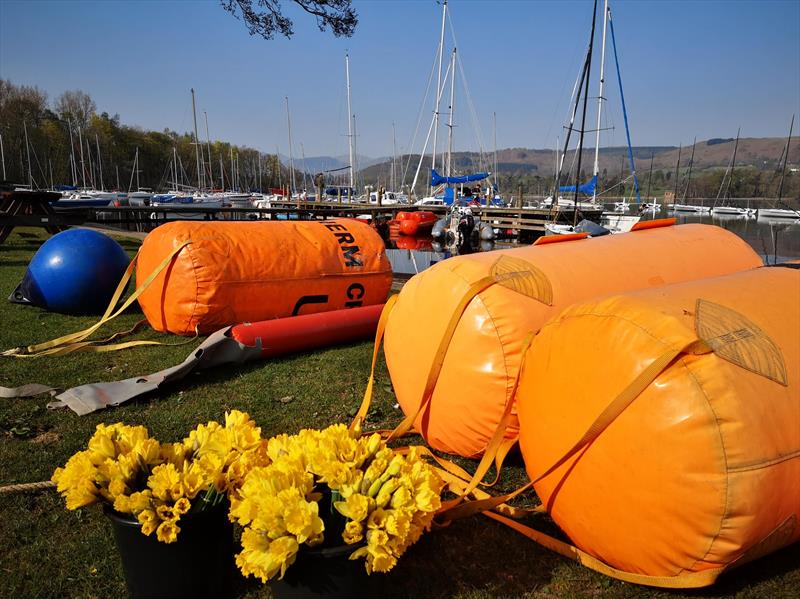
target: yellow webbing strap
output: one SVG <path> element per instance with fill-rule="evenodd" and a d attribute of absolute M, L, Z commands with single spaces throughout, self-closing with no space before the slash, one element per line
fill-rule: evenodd
<path fill-rule="evenodd" d="M 590 426 L 583 435 L 568 451 L 533 481 L 534 484 L 547 476 L 563 464 L 580 450 L 597 438 L 634 400 L 644 389 L 648 387 L 667 366 L 680 355 L 685 353 L 694 354 L 710 353 L 711 349 L 704 341 L 695 340 L 678 349 L 670 349 L 657 358 L 650 364 L 606 407 Z"/>
<path fill-rule="evenodd" d="M 389 436 L 387 440 L 395 439 L 403 435 L 410 430 L 418 416 L 426 409 L 430 402 L 452 338 L 463 314 L 470 302 L 480 293 L 497 282 L 497 276 L 486 276 L 471 284 L 454 309 L 433 359 L 420 403 L 416 410 L 402 421 Z"/>
<path fill-rule="evenodd" d="M 373 395 L 375 369 L 379 351 L 383 338 L 388 317 L 397 300 L 398 295 L 392 295 L 388 299 L 383 308 L 378 322 L 374 344 L 370 374 L 364 396 L 360 407 L 349 427 L 351 431 L 357 430 L 360 431 L 364 420 L 370 407 Z"/>
<path fill-rule="evenodd" d="M 112 320 L 125 311 L 172 261 L 175 256 L 185 247 L 193 242 L 189 240 L 184 242 L 175 248 L 120 307 L 114 312 L 114 308 L 119 301 L 132 275 L 138 255 L 132 259 L 117 287 L 109 304 L 100 320 L 89 328 L 42 343 L 20 348 L 16 348 L 3 352 L 2 355 L 23 358 L 37 357 L 47 355 L 58 355 L 71 353 L 75 351 L 93 351 L 97 352 L 110 351 L 136 345 L 151 345 L 160 343 L 153 341 L 136 341 L 105 347 L 94 345 L 99 342 L 83 341 L 106 323 Z M 108 340 L 114 339 L 121 334 L 113 335 Z M 136 330 L 136 325 L 131 331 Z"/>
<path fill-rule="evenodd" d="M 534 336 L 533 332 L 529 332 L 524 340 L 521 350 L 520 361 L 520 366 L 517 371 L 512 389 L 506 401 L 503 414 L 483 455 L 474 473 L 459 497 L 445 503 L 443 513 L 445 514 L 459 504 L 480 484 L 493 462 L 495 463 L 496 471 L 495 479 L 488 486 L 492 486 L 498 481 L 503 461 L 508 452 L 518 440 L 518 435 L 506 440 L 505 435 L 511 416 L 526 355 Z"/>
<path fill-rule="evenodd" d="M 631 583 L 664 588 L 683 589 L 698 588 L 711 585 L 728 567 L 721 567 L 695 572 L 684 573 L 674 576 L 650 576 L 629 572 L 615 568 L 594 557 L 574 546 L 500 514 L 486 511 L 484 515 L 506 525 L 542 546 L 563 556 L 571 559 L 592 570 L 619 580 Z"/>

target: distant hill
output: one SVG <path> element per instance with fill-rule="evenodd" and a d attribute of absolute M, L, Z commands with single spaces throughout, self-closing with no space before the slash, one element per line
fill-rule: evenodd
<path fill-rule="evenodd" d="M 343 169 L 349 166 L 349 156 L 317 156 L 302 158 L 302 156 L 294 156 L 294 166 L 298 171 L 306 170 L 307 173 L 312 174 Z M 357 155 L 357 167 L 362 170 L 375 164 L 385 162 L 387 157 L 373 158 L 361 155 Z M 287 155 L 280 154 L 280 159 L 283 165 L 288 167 L 291 161 Z"/>
<path fill-rule="evenodd" d="M 519 148 L 509 148 L 497 151 L 497 162 L 499 175 L 538 175 L 542 177 L 553 177 L 555 158 L 554 150 Z M 778 167 L 786 142 L 786 138 L 741 138 L 739 142 L 736 162 L 738 167 L 751 166 L 759 170 L 772 170 Z M 735 140 L 716 138 L 705 141 L 698 141 L 695 147 L 694 169 L 701 171 L 705 169 L 726 168 L 731 158 Z M 677 146 L 642 146 L 632 148 L 637 169 L 640 174 L 646 173 L 650 166 L 650 159 L 652 154 L 654 170 L 669 171 L 675 169 L 679 150 Z M 605 169 L 609 175 L 629 170 L 627 146 L 601 148 L 599 158 L 599 168 L 601 172 Z M 492 154 L 486 153 L 483 165 L 477 152 L 457 152 L 453 157 L 457 172 L 477 171 L 483 168 L 491 170 Z M 387 181 L 391 160 L 375 163 L 371 166 L 361 169 L 361 176 L 366 182 Z M 796 167 L 800 162 L 800 137 L 791 139 L 788 163 Z M 594 156 L 594 150 L 585 149 L 582 158 L 582 171 L 591 172 Z M 681 169 L 687 168 L 692 150 L 691 146 L 681 148 Z M 419 160 L 419 155 L 412 156 L 406 179 L 409 184 Z M 426 156 L 421 173 L 428 173 L 430 166 L 430 159 Z M 574 150 L 567 155 L 564 164 L 566 169 L 573 159 Z M 402 156 L 401 176 L 409 157 Z"/>

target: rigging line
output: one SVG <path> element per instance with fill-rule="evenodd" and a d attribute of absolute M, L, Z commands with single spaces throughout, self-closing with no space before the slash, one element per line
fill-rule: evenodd
<path fill-rule="evenodd" d="M 436 119 L 436 113 L 434 113 L 429 130 L 428 136 L 426 139 L 425 145 L 421 154 L 411 187 L 412 194 L 416 185 L 424 157 L 427 150 L 427 146 L 430 136 L 431 131 L 433 130 Z M 438 107 L 443 92 L 447 84 L 448 76 L 451 74 L 450 65 L 449 63 L 441 87 L 439 91 L 437 99 L 437 105 Z"/>
<path fill-rule="evenodd" d="M 480 123 L 477 118 L 477 113 L 474 106 L 469 89 L 468 83 L 460 56 L 456 55 L 456 61 L 458 64 L 461 77 L 461 83 L 467 99 L 467 103 L 473 123 L 474 131 L 479 150 L 479 165 L 482 170 L 487 170 L 483 168 L 485 162 L 483 138 Z M 451 18 L 451 13 L 448 13 L 447 16 L 450 27 L 451 38 L 455 47 L 459 47 L 456 37 L 454 28 Z"/>
<path fill-rule="evenodd" d="M 401 181 L 401 190 L 405 183 L 413 153 L 424 109 L 427 102 L 429 93 L 436 67 L 438 56 L 438 43 L 437 45 L 437 56 L 435 56 L 431 69 L 424 96 L 418 110 L 417 121 L 411 143 L 408 147 L 408 151 Z M 401 165 L 402 163 L 402 156 L 401 158 Z"/>
<path fill-rule="evenodd" d="M 558 98 L 557 102 L 554 106 L 546 133 L 544 139 L 548 140 L 553 127 L 559 107 L 563 105 L 562 103 L 565 86 L 569 80 L 565 76 L 562 80 L 562 84 L 557 97 Z M 580 77 L 580 70 L 575 70 L 579 73 L 575 81 L 571 95 L 567 106 L 571 106 L 573 101 Z M 579 46 L 575 45 L 573 49 L 574 54 L 568 64 L 570 65 L 570 70 L 576 67 L 576 57 L 578 56 Z"/>
<path fill-rule="evenodd" d="M 637 203 L 641 203 L 638 180 L 636 174 L 635 163 L 631 144 L 627 113 L 623 91 L 620 68 L 619 64 L 612 16 L 610 8 L 608 10 L 608 21 L 610 28 L 616 68 L 623 114 L 631 168 L 631 171 L 634 177 L 634 184 L 636 192 Z"/>

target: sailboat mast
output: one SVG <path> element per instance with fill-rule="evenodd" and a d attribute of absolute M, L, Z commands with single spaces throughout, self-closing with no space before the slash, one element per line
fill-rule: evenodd
<path fill-rule="evenodd" d="M 24 129 L 25 141 L 27 157 L 28 175 L 28 181 L 29 189 L 33 190 L 33 183 L 31 166 L 30 151 L 27 129 L 26 121 L 23 121 Z"/>
<path fill-rule="evenodd" d="M 210 145 L 210 138 L 208 122 L 207 111 L 204 111 L 206 131 L 207 137 L 207 146 L 209 173 L 209 178 L 210 182 L 209 187 L 213 189 L 214 187 L 213 177 L 212 160 Z"/>
<path fill-rule="evenodd" d="M 790 125 L 789 134 L 784 152 L 784 158 L 781 177 L 779 185 L 778 193 L 777 202 L 780 202 L 782 198 L 782 192 L 784 181 L 787 162 L 789 150 L 789 145 L 793 128 L 794 116 L 793 113 Z"/>
<path fill-rule="evenodd" d="M 356 143 L 357 137 L 357 127 L 356 116 L 354 113 L 352 118 L 353 126 L 353 144 L 354 158 L 355 162 L 352 169 L 356 172 L 354 178 L 356 188 L 358 185 L 357 175 L 358 171 L 357 160 L 357 147 Z M 350 196 L 350 200 L 352 201 L 352 196 Z M 352 190 L 355 191 L 355 189 Z"/>
<path fill-rule="evenodd" d="M 445 26 L 447 9 L 447 0 L 443 0 L 443 4 L 441 28 L 439 47 L 437 87 L 435 96 L 434 115 L 433 147 L 432 152 L 432 171 L 436 166 L 437 141 L 439 124 L 439 106 L 442 84 L 442 70 L 444 43 Z"/>
<path fill-rule="evenodd" d="M 595 33 L 596 17 L 597 0 L 594 0 L 592 24 L 589 47 L 586 62 L 586 75 L 584 85 L 584 92 L 580 133 L 578 149 L 578 156 L 575 177 L 575 189 L 573 219 L 573 226 L 577 225 L 578 206 L 578 202 L 582 156 L 588 98 L 589 84 L 593 47 L 593 42 Z"/>
<path fill-rule="evenodd" d="M 494 147 L 493 158 L 493 167 L 494 183 L 499 191 L 498 175 L 497 166 L 497 152 L 496 129 L 496 112 L 493 112 L 493 143 Z M 494 194 L 491 195 L 494 197 Z"/>
<path fill-rule="evenodd" d="M 201 168 L 200 151 L 200 145 L 198 133 L 196 114 L 195 95 L 194 89 L 192 87 L 191 89 L 193 114 L 194 130 L 194 138 L 196 153 L 196 158 L 198 182 L 198 191 L 203 187 L 203 177 Z"/>
<path fill-rule="evenodd" d="M 306 160 L 303 143 L 301 141 L 301 152 L 303 167 L 303 190 L 304 192 L 308 189 L 307 184 L 307 169 Z"/>
<path fill-rule="evenodd" d="M 173 150 L 173 169 L 174 189 L 177 193 L 178 189 L 178 185 L 177 154 L 177 149 L 174 145 Z M 138 170 L 137 172 L 137 185 L 138 183 Z M 138 147 L 137 149 L 137 159 L 138 157 Z"/>
<path fill-rule="evenodd" d="M 103 178 L 102 169 L 102 164 L 99 143 L 99 139 L 97 134 L 95 134 L 96 142 L 97 156 L 99 175 L 100 182 L 100 186 L 101 190 L 105 189 Z"/>
<path fill-rule="evenodd" d="M 596 128 L 596 138 L 593 171 L 593 177 L 597 177 L 599 173 L 599 157 L 600 137 L 601 123 L 602 105 L 604 98 L 604 70 L 605 60 L 606 38 L 609 11 L 608 0 L 604 0 L 603 21 L 603 30 L 601 51 L 600 72 Z M 596 198 L 597 185 L 595 183 L 592 196 L 592 201 L 595 202 Z"/>
<path fill-rule="evenodd" d="M 350 164 L 349 173 L 350 177 L 349 182 L 350 187 L 353 188 L 355 179 L 354 160 L 354 117 L 351 104 L 351 89 L 349 67 L 349 53 L 346 53 L 345 59 L 346 67 L 347 106 L 348 110 L 348 130 L 349 152 L 349 160 Z"/>
<path fill-rule="evenodd" d="M 396 192 L 396 165 L 397 157 L 396 134 L 395 124 L 396 123 L 392 122 L 393 140 L 393 155 L 391 175 L 391 190 Z"/>
<path fill-rule="evenodd" d="M 735 166 L 739 140 L 740 134 L 740 128 L 738 128 L 735 143 L 734 150 L 731 162 L 731 168 L 728 183 L 728 187 L 725 195 L 730 200 L 730 194 Z"/>
<path fill-rule="evenodd" d="M 75 161 L 74 148 L 74 143 L 71 122 L 68 118 L 68 127 L 70 138 L 70 156 L 71 160 L 72 182 L 72 186 L 77 186 L 77 174 Z M 5 179 L 5 173 L 4 176 Z"/>
<path fill-rule="evenodd" d="M 695 152 L 696 142 L 696 136 L 693 141 L 692 150 L 689 163 L 689 170 L 688 170 L 686 186 L 684 191 L 683 198 L 685 200 L 688 193 L 691 180 L 691 176 L 693 167 L 693 161 Z"/>
<path fill-rule="evenodd" d="M 85 168 L 84 161 L 84 157 L 82 141 L 82 134 L 80 126 L 77 127 L 78 132 L 80 153 L 81 173 L 82 184 L 83 188 L 86 188 Z"/>
<path fill-rule="evenodd" d="M 447 161 L 446 176 L 450 178 L 452 171 L 453 128 L 455 80 L 456 53 L 458 49 L 454 48 L 451 55 L 451 82 L 450 99 L 448 123 L 449 134 L 448 135 L 448 156 Z"/>
<path fill-rule="evenodd" d="M 287 125 L 289 150 L 291 177 L 291 191 L 290 195 L 295 192 L 296 188 L 295 177 L 295 172 L 293 160 L 291 129 L 291 125 L 288 96 L 285 96 L 286 109 L 287 113 Z M 351 162 L 351 174 L 352 172 L 352 160 Z"/>
<path fill-rule="evenodd" d="M 654 153 L 655 152 L 651 151 L 651 158 L 648 179 L 648 185 L 647 190 L 646 197 L 649 197 L 651 186 L 653 165 Z"/>
<path fill-rule="evenodd" d="M 679 144 L 679 148 L 678 157 L 676 165 L 674 192 L 673 194 L 674 198 L 672 202 L 677 203 L 678 198 L 677 195 L 679 179 L 679 174 L 680 162 L 681 156 L 682 144 Z"/>
<path fill-rule="evenodd" d="M 0 134 L 0 162 L 2 162 L 3 181 L 4 180 L 6 180 L 6 169 L 5 164 L 3 147 L 2 138 L 2 134 Z"/>
<path fill-rule="evenodd" d="M 608 23 L 610 30 L 618 83 L 625 127 L 626 137 L 628 148 L 628 153 L 631 169 L 631 175 L 633 179 L 636 196 L 637 200 L 637 204 L 640 203 L 640 196 L 639 185 L 635 166 L 635 162 L 631 143 L 627 112 L 621 79 L 621 75 L 617 51 L 615 39 L 613 20 L 610 8 L 608 10 Z"/>

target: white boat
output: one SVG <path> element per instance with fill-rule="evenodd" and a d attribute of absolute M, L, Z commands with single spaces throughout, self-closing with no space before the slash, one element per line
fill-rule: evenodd
<path fill-rule="evenodd" d="M 709 207 L 696 205 L 686 204 L 667 204 L 667 209 L 671 211 L 680 212 L 705 213 L 709 213 L 712 209 Z"/>
<path fill-rule="evenodd" d="M 639 222 L 641 218 L 640 216 L 626 215 L 611 213 L 604 213 L 601 217 L 601 225 L 610 230 L 612 234 L 629 232 L 634 225 Z"/>
<path fill-rule="evenodd" d="M 640 205 L 640 212 L 644 212 L 648 211 L 659 212 L 662 206 L 660 203 L 653 201 L 655 202 L 645 202 Z"/>
<path fill-rule="evenodd" d="M 559 196 L 557 204 L 561 208 L 574 208 L 575 204 L 574 199 L 570 198 L 566 198 Z M 589 201 L 578 201 L 578 208 L 584 209 L 598 209 L 599 204 Z M 542 202 L 542 207 L 549 208 L 553 205 L 553 197 L 547 197 Z"/>
<path fill-rule="evenodd" d="M 408 204 L 408 197 L 404 194 L 397 192 L 387 191 L 382 194 L 381 203 L 383 205 L 387 205 Z M 374 191 L 369 193 L 369 204 L 378 204 L 378 192 Z"/>
<path fill-rule="evenodd" d="M 551 223 L 545 223 L 544 226 L 546 235 L 565 235 L 574 233 L 574 227 L 570 225 Z"/>
<path fill-rule="evenodd" d="M 625 200 L 621 201 L 623 202 L 615 202 L 614 205 L 614 211 L 617 212 L 626 212 L 630 209 L 630 204 Z"/>
<path fill-rule="evenodd" d="M 425 197 L 417 201 L 413 204 L 416 206 L 445 206 L 444 198 L 430 197 Z"/>
<path fill-rule="evenodd" d="M 789 209 L 767 208 L 765 209 L 758 209 L 757 214 L 758 218 L 762 219 L 766 217 L 775 218 L 796 219 L 800 218 L 800 211 Z"/>
<path fill-rule="evenodd" d="M 755 216 L 756 210 L 754 209 L 745 208 L 729 206 L 716 206 L 711 209 L 712 214 L 739 215 L 747 217 L 751 216 Z"/>

